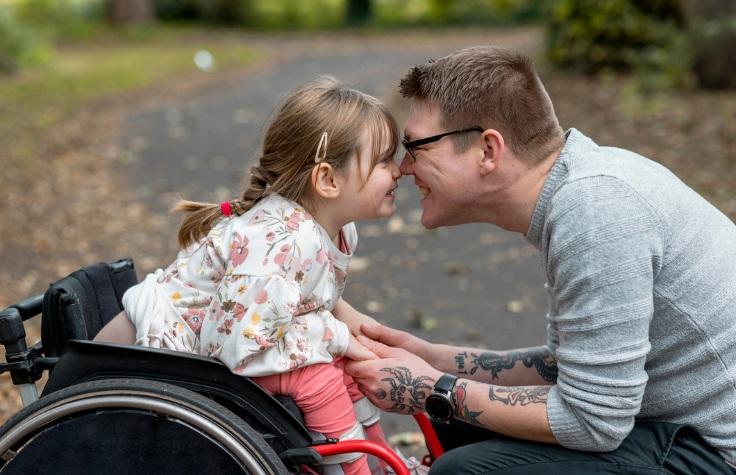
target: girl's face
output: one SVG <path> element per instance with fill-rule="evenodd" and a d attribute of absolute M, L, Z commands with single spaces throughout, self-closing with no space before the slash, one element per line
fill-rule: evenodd
<path fill-rule="evenodd" d="M 371 219 L 391 216 L 395 210 L 395 191 L 398 186 L 398 180 L 401 175 L 398 165 L 392 156 L 385 156 L 385 151 L 381 151 L 381 157 L 376 165 L 371 169 L 374 153 L 370 130 L 365 130 L 361 139 L 360 155 L 352 157 L 346 182 L 347 188 L 346 204 L 354 221 L 365 219 Z"/>

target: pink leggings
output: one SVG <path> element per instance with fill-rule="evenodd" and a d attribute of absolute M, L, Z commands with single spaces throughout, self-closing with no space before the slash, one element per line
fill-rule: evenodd
<path fill-rule="evenodd" d="M 357 421 L 352 403 L 364 397 L 351 377 L 343 371 L 341 361 L 333 364 L 317 364 L 299 368 L 291 372 L 252 378 L 256 383 L 271 393 L 290 396 L 303 413 L 305 425 L 309 430 L 320 433 L 330 438 L 340 438 L 356 426 Z M 352 462 L 340 464 L 346 475 L 370 473 L 367 462 L 367 457 L 364 455 Z M 375 442 L 383 442 L 383 434 L 380 428 L 380 424 L 376 423 L 365 431 L 369 439 L 381 438 Z"/>

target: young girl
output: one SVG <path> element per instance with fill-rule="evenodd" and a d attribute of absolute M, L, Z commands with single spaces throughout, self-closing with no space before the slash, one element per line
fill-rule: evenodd
<path fill-rule="evenodd" d="M 377 412 L 335 361 L 343 356 L 354 359 L 368 359 L 375 356 L 354 338 L 362 324 L 371 320 L 341 300 L 351 256 L 357 245 L 356 220 L 391 216 L 395 210 L 394 195 L 400 173 L 394 158 L 398 136 L 395 120 L 377 99 L 344 86 L 332 78 L 319 78 L 300 87 L 286 98 L 266 132 L 259 164 L 251 169 L 250 185 L 240 198 L 219 205 L 181 201 L 175 209 L 188 212 L 179 232 L 180 253 L 167 270 L 158 269 L 123 295 L 124 311 L 99 333 L 97 340 L 122 341 L 127 327 L 130 339 L 139 345 L 165 348 L 211 356 L 223 361 L 235 374 L 251 377 L 270 393 L 290 395 L 302 411 L 307 428 L 331 438 L 383 440 Z M 337 460 L 345 474 L 369 473 L 365 454 L 349 454 Z"/>

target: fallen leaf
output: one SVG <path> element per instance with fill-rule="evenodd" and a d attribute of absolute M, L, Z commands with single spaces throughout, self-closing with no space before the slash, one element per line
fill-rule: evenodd
<path fill-rule="evenodd" d="M 407 432 L 401 432 L 393 435 L 388 438 L 389 445 L 396 446 L 425 446 L 425 438 L 421 432 Z"/>
<path fill-rule="evenodd" d="M 405 226 L 403 218 L 399 216 L 394 216 L 387 222 L 386 227 L 387 231 L 391 234 L 396 234 L 401 233 Z"/>
<path fill-rule="evenodd" d="M 512 300 L 507 302 L 506 306 L 506 310 L 510 313 L 517 314 L 522 312 L 524 307 L 524 305 L 522 301 L 518 300 Z"/>
<path fill-rule="evenodd" d="M 380 302 L 370 300 L 365 302 L 365 307 L 368 313 L 372 314 L 379 313 L 383 311 L 384 307 Z"/>
<path fill-rule="evenodd" d="M 370 263 L 370 259 L 366 257 L 353 257 L 350 262 L 349 270 L 352 272 L 356 272 L 364 270 L 369 267 Z"/>
<path fill-rule="evenodd" d="M 467 265 L 463 263 L 453 262 L 446 262 L 443 267 L 446 274 L 450 276 L 456 276 L 463 275 L 469 273 L 470 269 Z"/>

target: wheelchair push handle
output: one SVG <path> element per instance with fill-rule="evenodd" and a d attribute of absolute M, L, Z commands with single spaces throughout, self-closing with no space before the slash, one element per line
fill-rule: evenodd
<path fill-rule="evenodd" d="M 27 351 L 27 347 L 25 339 L 26 334 L 24 328 L 22 315 L 18 308 L 14 307 L 10 307 L 0 312 L 0 344 L 5 345 L 6 354 L 9 358 L 14 355 L 21 354 Z"/>
<path fill-rule="evenodd" d="M 25 299 L 19 303 L 11 305 L 9 308 L 14 308 L 18 310 L 23 321 L 27 320 L 37 315 L 41 314 L 44 298 L 44 294 L 40 294 Z"/>

